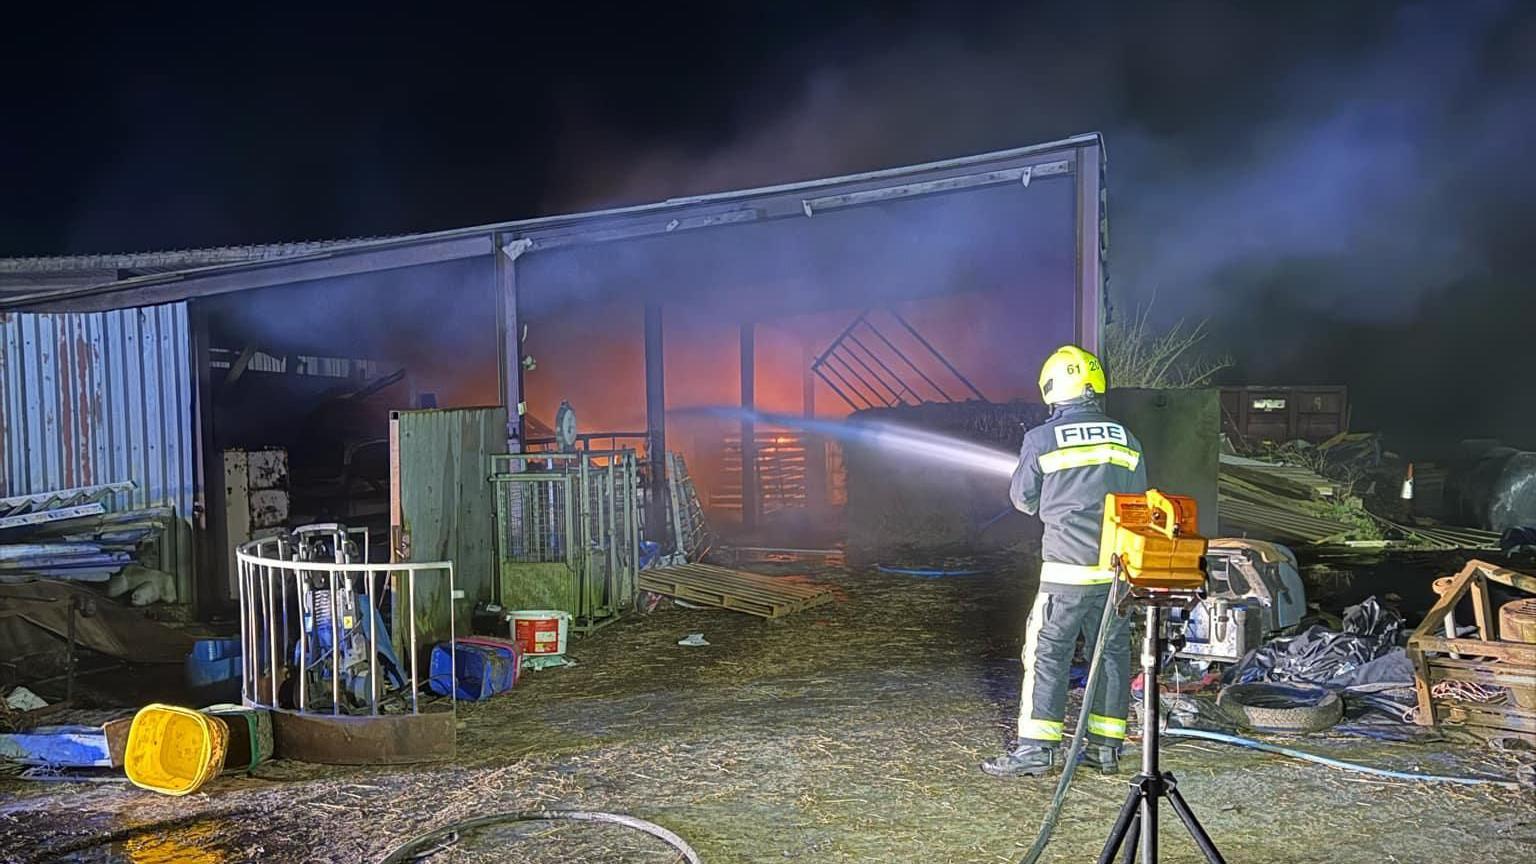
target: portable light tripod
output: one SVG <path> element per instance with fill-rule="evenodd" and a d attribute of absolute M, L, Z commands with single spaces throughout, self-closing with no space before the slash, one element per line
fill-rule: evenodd
<path fill-rule="evenodd" d="M 1142 647 L 1143 695 L 1141 772 L 1131 780 L 1131 788 L 1098 860 L 1099 864 L 1109 864 L 1124 845 L 1123 863 L 1134 863 L 1139 844 L 1142 864 L 1155 864 L 1158 860 L 1158 806 L 1160 798 L 1166 798 L 1209 864 L 1226 864 L 1225 860 L 1180 793 L 1173 773 L 1160 770 L 1159 759 L 1160 740 L 1159 715 L 1160 701 L 1158 675 L 1162 651 L 1168 640 L 1163 631 L 1165 617 L 1162 611 L 1166 606 L 1185 605 L 1188 599 L 1178 595 L 1159 595 L 1148 593 L 1133 599 L 1145 605 L 1145 633 Z"/>
<path fill-rule="evenodd" d="M 1197 602 L 1204 592 L 1206 540 L 1197 533 L 1197 504 L 1192 498 L 1149 491 L 1143 495 L 1108 494 L 1101 543 L 1101 561 L 1116 573 L 1115 586 L 1128 588 L 1117 603 L 1122 612 L 1127 604 L 1145 606 L 1145 632 L 1142 645 L 1143 697 L 1142 771 L 1133 779 L 1127 798 L 1100 856 L 1098 864 L 1109 864 L 1124 845 L 1124 864 L 1133 864 L 1139 844 L 1142 864 L 1157 864 L 1158 800 L 1165 797 L 1210 864 L 1226 863 L 1178 790 L 1173 774 L 1160 769 L 1160 700 L 1158 676 L 1163 648 L 1168 641 L 1164 631 L 1166 607 L 1187 607 Z"/>

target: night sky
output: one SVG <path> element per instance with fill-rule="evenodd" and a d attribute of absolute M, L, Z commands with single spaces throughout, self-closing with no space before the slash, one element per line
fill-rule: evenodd
<path fill-rule="evenodd" d="M 1157 318 L 1211 317 L 1218 348 L 1234 354 L 1233 381 L 1351 384 L 1358 428 L 1382 428 L 1406 448 L 1486 434 L 1536 448 L 1536 62 L 1536 17 L 1520 2 L 1379 3 L 821 3 L 503 4 L 471 12 L 445 3 L 428 15 L 377 5 L 202 5 L 179 11 L 69 6 L 49 20 L 11 16 L 0 36 L 0 256 L 128 251 L 416 232 L 891 166 L 1103 131 L 1110 155 L 1111 291 L 1122 310 L 1154 297 Z"/>

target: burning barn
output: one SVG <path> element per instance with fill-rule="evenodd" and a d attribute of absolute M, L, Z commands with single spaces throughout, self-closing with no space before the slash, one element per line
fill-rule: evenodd
<path fill-rule="evenodd" d="M 825 531 L 848 496 L 837 445 L 763 419 L 770 415 L 831 419 L 922 404 L 1034 399 L 1036 360 L 1060 342 L 1097 348 L 1104 314 L 1104 154 L 1097 134 L 1031 147 L 871 173 L 603 211 L 388 238 L 150 254 L 0 261 L 3 464 L 0 497 L 10 499 L 108 483 L 133 483 L 120 507 L 168 507 L 178 538 L 156 564 L 176 576 L 163 598 L 208 613 L 233 602 L 230 546 L 273 524 L 328 520 L 370 525 L 380 557 L 455 560 L 466 607 L 501 592 L 490 524 L 464 489 L 484 480 L 491 455 L 555 449 L 557 433 L 572 433 L 575 448 L 633 448 L 644 478 L 664 477 L 668 451 L 680 454 L 712 526 L 750 536 L 781 526 Z M 662 514 L 647 516 L 645 534 L 667 546 Z M 407 433 L 423 417 L 434 431 Z"/>

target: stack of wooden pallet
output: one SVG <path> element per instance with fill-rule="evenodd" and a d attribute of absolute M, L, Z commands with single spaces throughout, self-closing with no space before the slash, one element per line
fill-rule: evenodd
<path fill-rule="evenodd" d="M 643 590 L 699 604 L 732 610 L 767 618 L 776 618 L 829 602 L 833 599 L 833 592 L 827 587 L 788 577 L 774 577 L 700 563 L 644 570 L 639 573 L 639 587 Z"/>

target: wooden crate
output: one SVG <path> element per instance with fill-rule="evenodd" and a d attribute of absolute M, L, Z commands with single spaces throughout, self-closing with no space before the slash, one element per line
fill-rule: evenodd
<path fill-rule="evenodd" d="M 1420 725 L 1437 726 L 1444 720 L 1456 721 L 1490 735 L 1511 735 L 1536 743 L 1536 711 L 1510 702 L 1506 704 L 1490 704 L 1434 697 L 1432 688 L 1441 681 L 1459 681 L 1506 688 L 1527 693 L 1536 687 L 1536 644 L 1499 640 L 1494 627 L 1488 583 L 1492 581 L 1536 595 L 1536 578 L 1479 560 L 1470 561 L 1452 580 L 1437 602 L 1410 636 L 1405 651 L 1414 665 L 1418 703 L 1417 719 Z M 1453 638 L 1440 634 L 1448 614 L 1470 593 L 1478 638 Z"/>
<path fill-rule="evenodd" d="M 834 597 L 830 588 L 784 577 L 773 577 L 704 564 L 682 565 L 644 570 L 639 573 L 640 589 L 699 604 L 732 610 L 767 618 L 776 618 L 829 602 Z"/>

